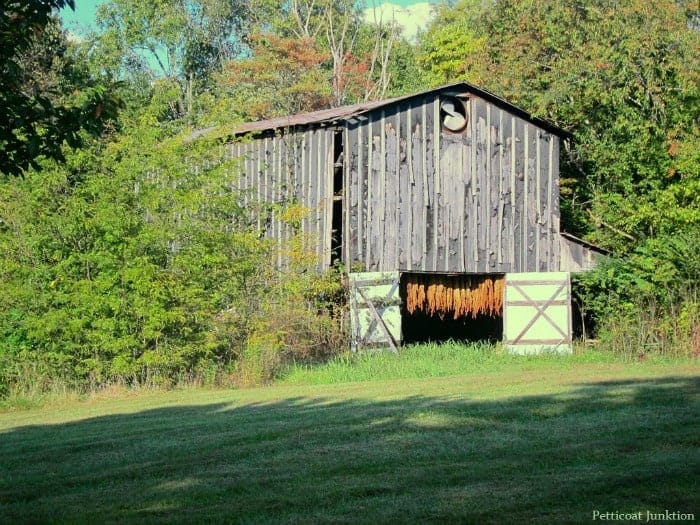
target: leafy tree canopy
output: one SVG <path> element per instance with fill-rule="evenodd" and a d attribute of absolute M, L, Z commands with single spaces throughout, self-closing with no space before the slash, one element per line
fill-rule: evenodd
<path fill-rule="evenodd" d="M 169 118 L 192 117 L 196 105 L 196 96 L 210 89 L 209 77 L 221 69 L 224 64 L 240 56 L 245 47 L 248 32 L 249 8 L 244 0 L 157 0 L 146 2 L 138 0 L 112 0 L 99 6 L 96 17 L 101 30 L 91 37 L 92 47 L 90 51 L 93 67 L 116 78 L 125 79 L 156 96 L 157 85 L 175 88 L 169 101 Z"/>
<path fill-rule="evenodd" d="M 82 144 L 81 131 L 99 134 L 107 121 L 115 115 L 117 103 L 107 86 L 94 80 L 73 60 L 66 37 L 52 15 L 52 10 L 74 5 L 73 0 L 31 0 L 33 1 L 4 2 L 0 11 L 0 34 L 3 44 L 0 48 L 0 173 L 7 175 L 20 175 L 30 166 L 38 167 L 37 158 L 44 156 L 60 160 L 64 158 L 62 148 L 64 143 L 76 148 Z"/>

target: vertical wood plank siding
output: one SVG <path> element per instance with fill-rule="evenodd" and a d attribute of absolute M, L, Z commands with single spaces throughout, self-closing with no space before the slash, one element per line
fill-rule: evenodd
<path fill-rule="evenodd" d="M 323 272 L 331 263 L 331 234 L 333 225 L 334 140 L 342 140 L 343 162 L 342 259 L 352 271 L 398 271 L 462 273 L 496 273 L 558 271 L 560 267 L 559 213 L 559 137 L 491 102 L 469 94 L 464 106 L 469 122 L 460 134 L 442 130 L 439 93 L 431 93 L 379 108 L 340 124 L 342 133 L 335 135 L 337 127 L 312 125 L 302 129 L 284 129 L 271 136 L 232 144 L 231 155 L 241 158 L 240 175 L 235 186 L 249 212 L 249 220 L 267 236 L 276 240 L 278 267 L 288 266 L 288 258 L 284 257 L 285 241 L 300 232 L 305 249 L 317 255 L 318 269 Z M 279 216 L 289 203 L 301 206 L 308 211 L 296 229 Z"/>
<path fill-rule="evenodd" d="M 345 125 L 346 149 L 345 180 L 350 208 L 344 230 L 348 246 L 344 253 L 346 262 L 365 271 L 404 271 L 465 273 L 496 273 L 559 270 L 559 240 L 558 137 L 476 96 L 470 96 L 466 106 L 469 122 L 464 133 L 448 133 L 441 129 L 439 95 L 432 94 L 368 113 L 365 118 Z"/>
<path fill-rule="evenodd" d="M 233 146 L 233 154 L 242 159 L 236 188 L 241 194 L 243 204 L 248 211 L 248 220 L 259 229 L 261 234 L 275 241 L 277 267 L 287 267 L 290 261 L 284 254 L 286 242 L 297 234 L 301 235 L 304 249 L 316 254 L 319 271 L 324 271 L 330 263 L 330 246 L 333 194 L 333 128 L 318 128 L 304 131 L 294 131 L 237 143 Z M 301 206 L 306 212 L 297 230 L 280 216 L 288 205 Z"/>

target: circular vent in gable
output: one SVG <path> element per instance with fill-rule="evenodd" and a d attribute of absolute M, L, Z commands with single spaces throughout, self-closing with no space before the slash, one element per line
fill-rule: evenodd
<path fill-rule="evenodd" d="M 468 121 L 467 112 L 465 102 L 456 97 L 446 97 L 441 100 L 440 106 L 442 127 L 446 130 L 455 133 L 460 132 L 466 128 Z"/>

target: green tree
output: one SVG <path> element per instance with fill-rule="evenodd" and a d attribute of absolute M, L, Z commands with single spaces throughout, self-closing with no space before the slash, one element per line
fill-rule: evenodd
<path fill-rule="evenodd" d="M 417 60 L 421 66 L 423 75 L 427 84 L 433 86 L 459 80 L 476 81 L 470 70 L 471 61 L 466 57 L 477 54 L 483 50 L 486 38 L 480 19 L 484 12 L 483 3 L 477 0 L 462 0 L 452 6 L 445 4 L 440 4 L 436 9 L 435 15 L 425 31 L 419 37 Z"/>
<path fill-rule="evenodd" d="M 292 40 L 306 39 L 315 42 L 314 48 L 327 54 L 327 58 L 320 66 L 332 95 L 330 106 L 335 106 L 404 95 L 423 88 L 426 84 L 416 58 L 415 47 L 405 38 L 399 25 L 380 16 L 368 20 L 363 14 L 368 2 L 317 0 L 292 0 L 280 3 L 267 0 L 256 0 L 251 3 L 251 23 L 261 31 L 271 33 Z"/>
<path fill-rule="evenodd" d="M 122 78 L 141 88 L 149 86 L 152 95 L 167 98 L 169 119 L 191 116 L 196 108 L 196 96 L 210 88 L 209 78 L 211 74 L 220 70 L 224 63 L 241 55 L 247 34 L 247 3 L 242 0 L 159 0 L 147 2 L 136 0 L 111 0 L 99 6 L 96 18 L 101 31 L 90 37 L 92 45 L 90 53 L 94 66 L 115 78 Z"/>
<path fill-rule="evenodd" d="M 74 61 L 65 35 L 52 15 L 52 10 L 74 5 L 72 0 L 35 0 L 18 2 L 5 2 L 0 10 L 0 34 L 4 43 L 0 48 L 0 174 L 19 175 L 30 166 L 37 166 L 37 159 L 43 156 L 63 160 L 63 143 L 76 147 L 82 144 L 82 131 L 99 134 L 107 121 L 114 117 L 118 105 L 109 86 L 92 78 Z"/>
<path fill-rule="evenodd" d="M 246 227 L 236 193 L 230 192 L 231 162 L 218 156 L 224 151 L 216 144 L 165 137 L 154 119 L 147 117 L 133 123 L 124 123 L 126 129 L 116 141 L 108 144 L 97 141 L 67 156 L 65 166 L 44 160 L 39 171 L 30 170 L 23 180 L 0 184 L 0 289 L 5 300 L 0 313 L 0 365 L 26 361 L 46 364 L 54 376 L 62 375 L 77 385 L 98 385 L 111 380 L 139 383 L 170 382 L 180 375 L 196 375 L 198 367 L 233 361 L 232 350 L 206 343 L 215 315 L 232 307 L 254 303 L 248 299 L 249 287 L 262 294 L 252 281 L 265 276 L 266 246 L 255 231 Z"/>
<path fill-rule="evenodd" d="M 330 105 L 332 94 L 328 76 L 321 66 L 329 59 L 329 55 L 319 50 L 314 40 L 309 38 L 302 39 L 277 36 L 271 33 L 253 35 L 251 39 L 251 56 L 243 59 L 233 60 L 227 63 L 223 73 L 218 77 L 219 95 L 223 99 L 221 104 L 233 109 L 222 114 L 226 120 L 232 116 L 244 120 L 253 120 L 326 108 Z"/>

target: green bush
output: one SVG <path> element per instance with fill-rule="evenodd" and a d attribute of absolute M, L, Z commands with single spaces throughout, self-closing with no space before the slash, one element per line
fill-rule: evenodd
<path fill-rule="evenodd" d="M 642 359 L 649 355 L 699 357 L 700 353 L 700 233 L 692 229 L 675 235 L 649 239 L 625 259 L 608 258 L 596 270 L 575 276 L 580 294 L 577 299 L 596 319 L 598 336 L 602 345 L 616 353 L 631 359 Z"/>
<path fill-rule="evenodd" d="M 237 160 L 226 158 L 219 142 L 188 142 L 181 137 L 167 138 L 149 122 L 136 122 L 133 129 L 110 145 L 98 144 L 70 155 L 64 167 L 48 162 L 22 179 L 0 182 L 0 297 L 0 396 L 18 389 L 42 391 L 55 381 L 83 391 L 111 385 L 169 387 L 181 382 L 205 383 L 234 381 L 242 374 L 240 384 L 257 384 L 273 378 L 280 362 L 290 359 L 315 359 L 328 354 L 340 342 L 332 309 L 341 288 L 337 272 L 320 277 L 295 238 L 289 248 L 294 267 L 285 272 L 275 271 L 272 246 L 249 220 L 251 211 L 242 209 L 240 195 L 230 189 L 237 173 Z M 289 204 L 291 220 L 297 220 L 294 203 Z"/>

